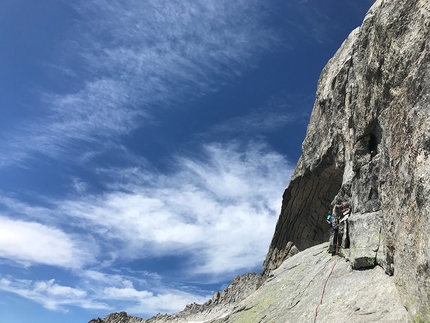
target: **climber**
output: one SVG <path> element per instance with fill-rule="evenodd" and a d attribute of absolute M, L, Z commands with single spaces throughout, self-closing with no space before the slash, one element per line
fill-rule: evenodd
<path fill-rule="evenodd" d="M 346 215 L 348 214 L 349 216 L 349 211 L 350 207 L 348 202 L 343 202 L 339 205 L 334 205 L 332 214 L 332 218 L 334 215 L 335 219 L 337 216 L 337 221 L 338 221 Z"/>
<path fill-rule="evenodd" d="M 337 251 L 336 247 L 338 243 L 339 226 L 339 222 L 340 223 L 344 221 L 349 217 L 350 211 L 350 207 L 348 202 L 343 202 L 339 205 L 334 205 L 332 212 L 332 213 L 327 216 L 327 223 L 331 225 L 334 234 L 333 235 L 333 245 L 336 249 L 335 248 L 336 251 L 332 251 L 333 256 Z"/>

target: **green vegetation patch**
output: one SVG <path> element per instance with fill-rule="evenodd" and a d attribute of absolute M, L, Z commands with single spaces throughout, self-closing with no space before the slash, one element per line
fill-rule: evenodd
<path fill-rule="evenodd" d="M 251 308 L 235 313 L 234 316 L 234 322 L 241 323 L 256 323 L 260 322 L 265 317 L 264 310 L 274 303 L 276 299 L 275 299 L 274 295 L 266 295 L 266 297 L 262 298 L 255 304 Z"/>

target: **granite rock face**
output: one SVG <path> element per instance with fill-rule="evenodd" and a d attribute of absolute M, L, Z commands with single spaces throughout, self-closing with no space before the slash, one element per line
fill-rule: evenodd
<path fill-rule="evenodd" d="M 267 275 L 280 266 L 294 248 L 300 251 L 329 239 L 325 217 L 332 204 L 345 200 L 352 204 L 352 213 L 348 221 L 348 241 L 342 252 L 356 269 L 372 267 L 377 264 L 383 267 L 385 272 L 395 277 L 404 304 L 411 314 L 419 319 L 430 321 L 430 2 L 425 0 L 378 0 L 368 12 L 361 27 L 355 29 L 322 71 L 319 81 L 316 100 L 298 164 L 284 195 L 282 207 L 270 248 L 263 266 L 262 274 Z"/>
<path fill-rule="evenodd" d="M 229 300 L 230 307 L 224 307 L 224 311 L 214 311 L 209 308 L 200 307 L 194 314 L 182 312 L 174 315 L 158 315 L 146 320 L 128 316 L 124 312 L 111 314 L 105 319 L 93 320 L 89 323 L 228 323 L 274 323 L 297 322 L 347 322 L 362 323 L 375 322 L 398 323 L 412 322 L 412 319 L 402 304 L 396 285 L 395 279 L 385 274 L 382 268 L 378 266 L 368 270 L 358 271 L 352 270 L 350 263 L 340 257 L 332 257 L 326 252 L 329 244 L 325 243 L 310 248 L 287 259 L 278 269 L 274 270 L 261 286 L 247 297 L 241 300 Z M 196 306 L 186 306 L 189 309 Z"/>
<path fill-rule="evenodd" d="M 265 323 L 274 322 L 278 323 L 291 322 L 350 322 L 359 323 L 376 322 L 403 323 L 413 321 L 402 304 L 393 278 L 385 274 L 382 268 L 378 267 L 369 270 L 357 271 L 351 269 L 350 263 L 339 257 L 333 258 L 327 252 L 328 243 L 324 243 L 310 248 L 286 260 L 278 269 L 273 271 L 262 287 L 245 300 L 240 303 L 231 314 L 223 318 L 215 319 L 210 323 L 235 323 L 239 322 L 250 323 L 258 322 Z"/>

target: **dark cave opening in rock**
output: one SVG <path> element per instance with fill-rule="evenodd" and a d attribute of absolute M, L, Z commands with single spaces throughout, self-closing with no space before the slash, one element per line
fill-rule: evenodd
<path fill-rule="evenodd" d="M 367 141 L 368 139 L 367 145 L 368 153 L 373 157 L 379 153 L 378 148 L 382 140 L 382 136 L 383 132 L 381 127 L 378 121 L 376 120 L 369 125 L 368 130 Z"/>
<path fill-rule="evenodd" d="M 368 150 L 372 157 L 373 156 L 377 154 L 378 142 L 377 136 L 373 133 L 371 133 L 370 136 L 368 144 Z"/>

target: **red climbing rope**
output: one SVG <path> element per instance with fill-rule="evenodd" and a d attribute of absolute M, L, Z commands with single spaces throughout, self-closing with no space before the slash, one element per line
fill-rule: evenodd
<path fill-rule="evenodd" d="M 326 286 L 329 279 L 333 271 L 336 264 L 337 257 L 338 251 L 338 237 L 337 235 L 336 246 L 336 251 L 334 257 L 334 262 L 330 272 L 324 284 L 320 301 L 317 306 L 316 309 L 315 315 L 314 322 L 315 323 L 317 318 L 319 306 L 323 303 L 322 302 L 324 295 Z"/>

